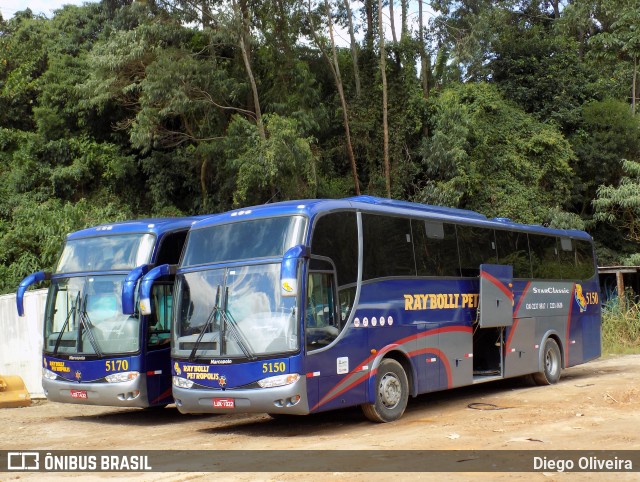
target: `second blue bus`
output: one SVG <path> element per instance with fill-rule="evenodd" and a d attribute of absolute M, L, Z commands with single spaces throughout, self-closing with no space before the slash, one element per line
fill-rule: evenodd
<path fill-rule="evenodd" d="M 17 308 L 20 316 L 24 315 L 23 302 L 24 293 L 30 285 L 46 280 L 50 281 L 44 316 L 42 385 L 47 399 L 55 402 L 122 407 L 162 407 L 172 402 L 170 363 L 170 338 L 173 277 L 161 279 L 153 288 L 154 313 L 149 316 L 139 315 L 134 288 L 142 277 L 155 264 L 178 262 L 189 228 L 199 217 L 150 219 L 107 224 L 68 234 L 54 272 L 36 272 L 24 279 L 17 291 Z M 122 297 L 123 289 L 132 296 Z"/>

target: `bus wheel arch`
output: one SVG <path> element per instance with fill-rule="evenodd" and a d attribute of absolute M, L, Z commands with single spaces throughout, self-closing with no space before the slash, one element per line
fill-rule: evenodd
<path fill-rule="evenodd" d="M 562 344 L 556 335 L 551 334 L 544 339 L 540 346 L 539 363 L 539 371 L 532 375 L 533 381 L 538 385 L 549 385 L 557 383 L 560 379 L 562 368 L 564 364 L 562 348 Z"/>
<path fill-rule="evenodd" d="M 380 423 L 385 422 L 392 422 L 399 419 L 403 414 L 407 406 L 411 387 L 410 378 L 407 371 L 408 366 L 402 363 L 403 358 L 399 357 L 387 356 L 381 360 L 378 366 L 373 387 L 373 403 L 366 403 L 361 406 L 364 414 L 369 420 Z"/>

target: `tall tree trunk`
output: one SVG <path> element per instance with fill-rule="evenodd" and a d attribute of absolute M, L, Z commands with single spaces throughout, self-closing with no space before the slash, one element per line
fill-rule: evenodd
<path fill-rule="evenodd" d="M 344 93 L 335 44 L 333 29 L 333 24 L 330 6 L 328 0 L 325 0 L 325 6 L 327 10 L 328 22 L 333 59 L 335 70 L 336 81 L 343 112 L 343 121 L 347 146 L 348 157 L 349 157 L 352 170 L 352 173 L 356 195 L 360 195 L 359 181 L 358 179 L 356 162 L 351 141 L 347 102 Z"/>
<path fill-rule="evenodd" d="M 632 82 L 632 113 L 635 117 L 636 111 L 636 98 L 637 100 L 636 93 L 637 89 L 638 65 L 638 57 L 634 55 L 633 81 Z"/>
<path fill-rule="evenodd" d="M 365 13 L 366 17 L 367 25 L 367 30 L 365 34 L 365 46 L 368 51 L 373 51 L 374 32 L 373 9 L 373 0 L 364 0 Z"/>
<path fill-rule="evenodd" d="M 402 21 L 401 30 L 401 41 L 408 39 L 409 34 L 408 27 L 408 0 L 401 0 L 401 23 Z"/>
<path fill-rule="evenodd" d="M 202 199 L 202 207 L 204 212 L 208 212 L 207 200 L 208 196 L 207 181 L 206 183 L 207 167 L 208 161 L 206 155 L 203 155 L 200 172 L 200 180 Z"/>
<path fill-rule="evenodd" d="M 380 66 L 383 91 L 383 145 L 384 167 L 384 172 L 387 197 L 391 198 L 391 187 L 390 172 L 389 151 L 388 126 L 388 107 L 387 90 L 386 67 L 386 56 L 384 40 L 384 34 L 382 18 L 382 0 L 378 0 L 379 19 L 380 51 Z"/>
<path fill-rule="evenodd" d="M 213 16 L 210 8 L 210 4 L 208 0 L 201 0 L 200 6 L 201 14 L 201 22 L 203 28 L 211 27 L 212 25 Z"/>
<path fill-rule="evenodd" d="M 290 36 L 289 27 L 288 15 L 282 0 L 276 0 L 277 17 L 276 22 L 278 26 L 277 28 L 278 32 L 276 32 L 281 45 L 280 47 L 285 56 L 285 62 L 290 65 L 290 60 L 292 56 L 289 39 Z"/>
<path fill-rule="evenodd" d="M 393 43 L 397 45 L 397 38 L 395 29 L 394 6 L 394 0 L 389 0 L 390 25 L 392 36 Z M 381 22 L 380 25 L 380 35 L 383 36 L 383 27 Z M 380 16 L 382 19 L 382 13 L 381 4 L 379 1 L 379 8 Z"/>
<path fill-rule="evenodd" d="M 312 20 L 311 7 L 311 0 L 309 0 L 308 6 L 310 25 L 310 30 L 316 44 L 320 50 L 332 73 L 339 94 L 343 115 L 343 123 L 347 147 L 347 154 L 349 158 L 354 184 L 354 190 L 356 195 L 360 195 L 360 190 L 356 162 L 351 140 L 348 113 L 348 107 L 344 93 L 335 44 L 333 29 L 333 23 L 330 6 L 328 0 L 324 0 L 328 18 L 328 23 L 330 38 L 333 60 L 331 59 L 322 47 L 322 44 L 317 36 Z"/>
<path fill-rule="evenodd" d="M 347 13 L 348 27 L 350 38 L 350 46 L 353 65 L 354 73 L 354 78 L 356 93 L 356 97 L 360 99 L 361 91 L 361 87 L 359 70 L 358 61 L 358 45 L 355 37 L 353 24 L 352 13 L 350 6 L 350 0 L 344 0 L 344 4 Z"/>
<path fill-rule="evenodd" d="M 424 97 L 428 99 L 430 95 L 429 79 L 430 63 L 430 59 L 427 54 L 425 47 L 425 38 L 422 0 L 418 0 L 419 12 L 419 28 L 418 32 L 421 66 L 421 70 L 420 74 L 423 93 Z"/>
<path fill-rule="evenodd" d="M 234 7 L 240 16 L 241 22 L 241 29 L 239 33 L 239 44 L 243 61 L 251 87 L 256 119 L 256 123 L 260 137 L 263 141 L 266 140 L 266 133 L 264 127 L 260 105 L 256 81 L 252 69 L 246 39 L 249 33 L 249 14 L 246 0 L 240 0 L 238 5 L 237 0 L 233 0 Z"/>

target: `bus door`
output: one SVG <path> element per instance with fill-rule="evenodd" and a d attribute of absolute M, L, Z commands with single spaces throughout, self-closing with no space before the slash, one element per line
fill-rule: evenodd
<path fill-rule="evenodd" d="M 485 377 L 504 377 L 503 364 L 503 352 L 505 327 L 511 327 L 513 323 L 514 298 L 513 293 L 513 267 L 509 265 L 481 264 L 480 269 L 480 289 L 477 325 L 474 331 L 474 354 L 474 379 L 479 379 Z"/>
<path fill-rule="evenodd" d="M 348 298 L 355 294 L 355 288 L 338 291 L 333 270 L 310 270 L 308 275 L 305 314 L 305 341 L 307 381 L 309 396 L 310 411 L 321 411 L 359 404 L 365 401 L 366 382 L 370 368 L 362 362 L 368 358 L 367 330 L 360 327 L 354 327 L 337 340 L 343 330 L 347 329 L 346 324 L 349 319 L 349 310 L 343 307 L 352 306 L 353 300 Z M 321 265 L 318 260 L 312 260 L 312 267 Z"/>
<path fill-rule="evenodd" d="M 173 285 L 169 283 L 157 283 L 152 287 L 151 301 L 153 308 L 151 315 L 146 316 L 146 347 L 145 368 L 147 376 L 147 384 L 148 398 L 151 405 L 165 404 L 173 402 L 171 391 L 170 332 L 173 303 Z"/>

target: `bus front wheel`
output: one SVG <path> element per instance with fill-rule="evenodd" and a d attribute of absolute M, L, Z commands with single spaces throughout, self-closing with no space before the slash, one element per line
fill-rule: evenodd
<path fill-rule="evenodd" d="M 557 383 L 560 378 L 562 366 L 562 359 L 559 347 L 556 341 L 552 338 L 548 338 L 544 345 L 542 356 L 542 371 L 533 374 L 533 379 L 536 384 L 541 385 L 548 385 Z"/>
<path fill-rule="evenodd" d="M 392 359 L 383 359 L 377 370 L 375 385 L 375 402 L 371 404 L 363 404 L 362 407 L 364 414 L 369 420 L 376 422 L 391 422 L 399 419 L 405 411 L 408 401 L 408 382 L 406 374 L 401 364 Z"/>

